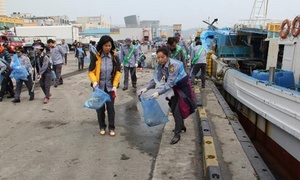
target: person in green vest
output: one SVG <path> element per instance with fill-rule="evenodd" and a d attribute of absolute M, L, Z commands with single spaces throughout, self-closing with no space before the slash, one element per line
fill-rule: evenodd
<path fill-rule="evenodd" d="M 201 80 L 202 88 L 205 88 L 205 83 L 206 65 L 206 57 L 207 53 L 203 46 L 201 41 L 197 41 L 199 42 L 196 42 L 196 46 L 192 49 L 191 56 L 192 70 L 191 77 L 191 81 L 192 85 L 195 85 L 195 76 L 201 69 Z"/>
<path fill-rule="evenodd" d="M 184 66 L 185 72 L 187 72 L 187 65 L 185 56 L 182 48 L 180 47 L 182 46 L 177 45 L 177 41 L 175 37 L 169 37 L 167 41 L 167 46 L 169 50 L 169 57 L 173 59 L 176 59 L 182 62 Z"/>
<path fill-rule="evenodd" d="M 132 43 L 132 41 L 130 38 L 126 38 L 125 41 L 126 44 L 122 47 L 120 55 L 121 61 L 121 67 L 124 67 L 124 85 L 123 89 L 124 91 L 128 89 L 128 83 L 129 73 L 130 71 L 132 86 L 133 88 L 137 88 L 136 87 L 137 82 L 136 69 L 138 65 L 138 58 L 139 58 L 137 49 L 135 47 Z"/>

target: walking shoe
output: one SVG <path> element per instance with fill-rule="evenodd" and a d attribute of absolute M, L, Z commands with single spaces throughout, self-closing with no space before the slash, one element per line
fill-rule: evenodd
<path fill-rule="evenodd" d="M 46 104 L 48 103 L 49 99 L 50 98 L 45 97 L 43 103 Z"/>
<path fill-rule="evenodd" d="M 100 129 L 99 135 L 100 134 L 101 135 L 105 135 L 106 132 L 105 129 Z"/>
<path fill-rule="evenodd" d="M 57 88 L 58 84 L 56 83 L 55 82 L 54 87 Z"/>
<path fill-rule="evenodd" d="M 116 134 L 114 130 L 109 130 L 109 135 L 111 136 L 115 136 Z"/>
<path fill-rule="evenodd" d="M 122 91 L 123 90 L 124 91 L 128 89 L 127 87 L 123 87 Z"/>
<path fill-rule="evenodd" d="M 137 88 L 137 86 L 136 85 L 132 85 L 133 88 Z"/>
<path fill-rule="evenodd" d="M 175 132 L 174 136 L 171 141 L 170 144 L 172 144 L 172 145 L 177 143 L 180 139 L 180 134 L 176 133 Z"/>
<path fill-rule="evenodd" d="M 35 100 L 34 99 L 34 93 L 30 93 L 30 96 L 29 101 Z"/>
<path fill-rule="evenodd" d="M 15 99 L 10 102 L 16 103 L 20 103 L 20 99 Z"/>

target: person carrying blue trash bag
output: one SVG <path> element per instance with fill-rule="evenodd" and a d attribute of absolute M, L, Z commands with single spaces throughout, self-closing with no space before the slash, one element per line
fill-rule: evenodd
<path fill-rule="evenodd" d="M 181 138 L 180 134 L 182 131 L 186 132 L 186 128 L 184 124 L 184 119 L 186 119 L 190 114 L 194 113 L 197 107 L 194 94 L 191 87 L 191 83 L 189 77 L 185 71 L 183 63 L 180 61 L 170 58 L 169 57 L 168 49 L 165 47 L 161 47 L 156 51 L 158 63 L 155 72 L 157 72 L 153 74 L 153 79 L 148 83 L 147 87 L 140 90 L 140 93 L 143 94 L 149 90 L 149 89 L 153 88 L 158 85 L 161 81 L 165 81 L 161 88 L 156 92 L 151 95 L 152 98 L 157 98 L 161 95 L 167 92 L 172 88 L 175 94 L 170 98 L 166 98 L 170 107 L 172 114 L 174 118 L 175 122 L 174 136 L 170 142 L 170 144 L 176 144 Z"/>
<path fill-rule="evenodd" d="M 98 88 L 95 88 L 94 92 L 92 94 L 84 104 L 83 107 L 84 107 L 97 110 L 101 108 L 106 102 L 111 102 L 111 98 L 110 97 L 107 93 L 102 90 Z"/>
<path fill-rule="evenodd" d="M 114 105 L 115 99 L 117 95 L 116 93 L 118 84 L 119 84 L 121 72 L 120 73 L 121 67 L 120 62 L 117 56 L 117 52 L 115 50 L 115 46 L 113 40 L 110 36 L 104 35 L 99 41 L 96 47 L 97 51 L 95 55 L 91 56 L 88 75 L 92 85 L 95 90 L 95 93 L 100 90 L 106 93 L 110 97 L 110 101 L 106 101 L 104 105 L 100 109 L 96 109 L 97 115 L 100 131 L 99 135 L 105 135 L 107 126 L 105 122 L 105 109 L 107 109 L 108 119 L 108 130 L 110 136 L 116 136 L 115 129 L 115 112 Z M 103 95 L 104 97 L 107 95 Z"/>

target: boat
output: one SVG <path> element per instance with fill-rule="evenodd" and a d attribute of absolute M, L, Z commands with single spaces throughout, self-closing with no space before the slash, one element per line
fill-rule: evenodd
<path fill-rule="evenodd" d="M 208 74 L 215 77 L 215 81 L 222 86 L 223 95 L 228 103 L 237 114 L 240 122 L 243 126 L 251 140 L 266 162 L 271 168 L 278 179 L 300 179 L 300 79 L 300 16 L 296 16 L 293 21 L 287 19 L 283 21 L 267 21 L 265 17 L 262 24 L 238 24 L 231 28 L 225 28 L 219 29 L 210 24 L 208 30 L 202 32 L 200 38 L 204 47 L 210 52 L 207 57 L 208 63 Z"/>

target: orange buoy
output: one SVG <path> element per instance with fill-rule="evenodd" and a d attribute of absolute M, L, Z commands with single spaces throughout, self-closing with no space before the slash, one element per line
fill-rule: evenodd
<path fill-rule="evenodd" d="M 282 23 L 280 29 L 280 34 L 279 34 L 282 39 L 285 39 L 288 35 L 290 31 L 290 28 L 291 24 L 289 20 L 287 19 L 285 19 Z M 286 25 L 287 25 L 287 29 L 284 31 Z"/>
<path fill-rule="evenodd" d="M 292 27 L 291 31 L 293 36 L 296 37 L 299 35 L 300 31 L 300 16 L 296 16 L 293 21 L 292 23 Z"/>

